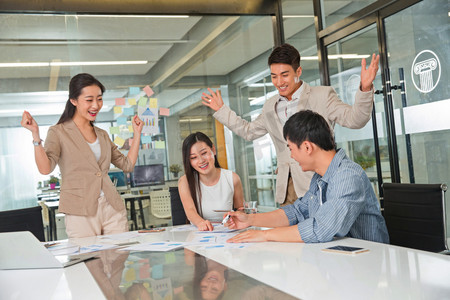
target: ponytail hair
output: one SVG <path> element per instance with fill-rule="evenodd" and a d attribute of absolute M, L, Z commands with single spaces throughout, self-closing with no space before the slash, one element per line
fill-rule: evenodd
<path fill-rule="evenodd" d="M 101 89 L 102 95 L 105 91 L 105 87 L 93 76 L 87 73 L 80 73 L 75 76 L 70 80 L 69 89 L 69 97 L 66 103 L 65 109 L 60 118 L 57 124 L 60 124 L 72 119 L 76 111 L 76 107 L 71 103 L 70 99 L 76 100 L 81 95 L 83 88 L 94 85 L 98 86 Z M 92 127 L 94 122 L 91 122 Z"/>

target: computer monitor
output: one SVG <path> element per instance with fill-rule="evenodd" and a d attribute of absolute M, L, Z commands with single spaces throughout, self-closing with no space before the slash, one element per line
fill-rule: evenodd
<path fill-rule="evenodd" d="M 130 179 L 131 187 L 136 187 L 154 185 L 160 185 L 164 184 L 165 180 L 164 175 L 164 168 L 163 164 L 155 164 L 153 165 L 149 165 L 135 166 L 134 171 L 130 175 Z"/>
<path fill-rule="evenodd" d="M 127 182 L 126 177 L 123 171 L 110 171 L 108 174 L 112 182 L 114 182 L 114 179 L 117 178 L 117 182 L 116 187 L 125 187 L 127 186 Z"/>

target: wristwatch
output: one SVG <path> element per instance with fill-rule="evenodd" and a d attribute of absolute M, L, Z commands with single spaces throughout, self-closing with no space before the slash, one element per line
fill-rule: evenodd
<path fill-rule="evenodd" d="M 42 144 L 41 143 L 44 141 L 41 139 L 40 140 L 36 142 L 36 141 L 33 140 L 32 142 L 34 146 L 38 146 Z"/>

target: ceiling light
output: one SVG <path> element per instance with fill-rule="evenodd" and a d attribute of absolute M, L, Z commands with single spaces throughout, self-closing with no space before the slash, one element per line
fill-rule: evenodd
<path fill-rule="evenodd" d="M 75 66 L 94 65 L 129 65 L 146 64 L 149 62 L 147 61 L 93 61 L 91 62 L 50 62 L 50 66 Z"/>
<path fill-rule="evenodd" d="M 98 17 L 117 18 L 189 18 L 189 15 L 104 15 L 86 14 L 77 14 L 73 15 L 66 15 L 64 16 L 84 17 Z"/>
<path fill-rule="evenodd" d="M 283 15 L 283 18 L 314 18 L 314 15 Z"/>
<path fill-rule="evenodd" d="M 93 61 L 89 62 L 42 62 L 20 63 L 0 63 L 0 67 L 6 68 L 11 67 L 37 67 L 70 66 L 76 66 L 99 65 L 128 65 L 147 64 L 149 61 Z"/>
<path fill-rule="evenodd" d="M 334 55 L 328 55 L 328 59 L 340 59 L 338 58 L 345 59 L 359 59 L 366 58 L 370 57 L 370 55 L 366 55 L 350 54 L 338 54 Z M 318 60 L 318 56 L 304 56 L 300 58 L 302 59 L 300 60 Z"/>
<path fill-rule="evenodd" d="M 33 63 L 0 63 L 0 67 L 5 67 L 3 68 L 12 67 L 48 67 L 50 63 L 46 62 L 35 62 Z"/>

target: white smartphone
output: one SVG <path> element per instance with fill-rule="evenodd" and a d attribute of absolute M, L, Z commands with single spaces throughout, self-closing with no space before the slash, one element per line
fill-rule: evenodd
<path fill-rule="evenodd" d="M 349 246 L 345 246 L 339 245 L 340 246 L 335 246 L 323 249 L 322 250 L 322 251 L 333 252 L 348 254 L 357 254 L 370 251 L 366 248 L 353 247 Z"/>

